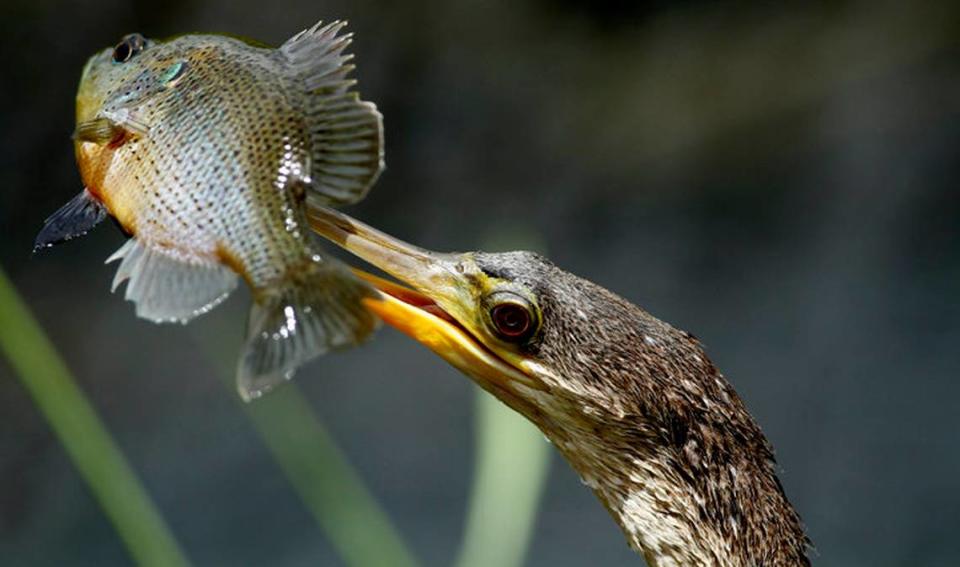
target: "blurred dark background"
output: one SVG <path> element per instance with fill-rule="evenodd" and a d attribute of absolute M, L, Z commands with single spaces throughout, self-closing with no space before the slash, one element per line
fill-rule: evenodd
<path fill-rule="evenodd" d="M 189 556 L 200 565 L 338 565 L 339 559 L 298 501 L 217 372 L 234 364 L 248 301 L 243 294 L 187 327 L 150 325 L 108 287 L 115 267 L 102 264 L 123 238 L 107 224 L 88 237 L 31 258 L 32 241 L 44 218 L 81 189 L 72 154 L 73 98 L 84 59 L 132 30 L 157 38 L 189 31 L 229 31 L 276 44 L 319 19 L 350 19 L 361 90 L 386 116 L 388 170 L 365 202 L 346 212 L 398 236 L 433 249 L 495 248 L 510 242 L 538 243 L 558 265 L 605 286 L 702 339 L 775 445 L 786 490 L 808 526 L 820 565 L 953 565 L 960 559 L 960 440 L 960 293 L 960 2 L 653 2 L 545 0 L 354 2 L 341 1 L 177 0 L 166 2 L 4 0 L 0 12 L 0 235 L 0 263 L 24 295 L 161 509 Z M 426 350 L 388 329 L 362 348 L 320 360 L 299 373 L 298 384 L 425 565 L 450 565 L 460 540 L 473 459 L 473 385 Z M 131 559 L 9 365 L 0 360 L 0 563 L 7 565 L 124 565 Z M 527 565 L 628 565 L 637 562 L 603 508 L 555 454 Z M 209 335 L 226 346 L 211 351 Z"/>

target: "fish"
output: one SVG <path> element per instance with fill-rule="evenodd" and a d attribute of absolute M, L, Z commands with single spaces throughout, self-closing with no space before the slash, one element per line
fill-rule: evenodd
<path fill-rule="evenodd" d="M 384 168 L 383 119 L 373 102 L 363 101 L 354 88 L 352 55 L 345 52 L 353 35 L 340 33 L 347 22 L 337 21 L 325 25 L 321 22 L 297 34 L 276 48 L 228 35 L 182 35 L 166 40 L 152 40 L 134 32 L 92 56 L 84 67 L 77 94 L 74 148 L 84 190 L 46 220 L 35 242 L 35 251 L 81 236 L 110 216 L 129 238 L 106 262 L 120 261 L 111 290 L 126 282 L 125 298 L 133 302 L 137 316 L 156 322 L 188 322 L 226 300 L 242 278 L 251 290 L 252 302 L 237 370 L 237 388 L 243 400 L 251 400 L 292 377 L 298 367 L 329 350 L 347 348 L 366 340 L 378 323 L 361 302 L 374 291 L 343 264 L 320 249 L 306 221 L 307 208 L 349 205 L 364 198 Z"/>

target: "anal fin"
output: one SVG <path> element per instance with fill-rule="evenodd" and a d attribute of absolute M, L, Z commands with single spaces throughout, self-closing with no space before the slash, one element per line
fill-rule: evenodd
<path fill-rule="evenodd" d="M 226 298 L 237 285 L 237 276 L 230 269 L 216 261 L 184 256 L 163 248 L 142 243 L 137 238 L 132 238 L 106 261 L 122 260 L 112 284 L 113 292 L 123 281 L 128 280 L 124 298 L 135 303 L 137 316 L 156 322 L 175 322 L 186 323 L 191 319 L 210 310 Z"/>
<path fill-rule="evenodd" d="M 310 273 L 293 281 L 284 282 L 278 288 L 262 290 L 249 315 L 247 340 L 239 361 L 237 380 L 238 390 L 245 402 L 253 399 L 292 377 L 297 368 L 308 361 L 331 350 L 349 347 L 360 343 L 377 327 L 377 321 L 360 301 L 371 292 L 370 287 L 347 271 L 342 265 L 331 260 L 310 263 Z"/>

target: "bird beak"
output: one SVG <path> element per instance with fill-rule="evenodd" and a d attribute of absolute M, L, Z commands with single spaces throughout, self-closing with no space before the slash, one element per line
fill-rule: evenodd
<path fill-rule="evenodd" d="M 458 268 L 460 255 L 436 253 L 408 244 L 341 213 L 327 208 L 310 208 L 308 216 L 312 228 L 322 236 L 408 285 L 401 285 L 354 268 L 354 273 L 371 284 L 379 292 L 364 300 L 365 306 L 387 323 L 424 345 L 487 388 L 512 392 L 516 383 L 542 390 L 541 384 L 499 356 L 481 340 L 473 322 L 477 320 L 472 287 Z"/>

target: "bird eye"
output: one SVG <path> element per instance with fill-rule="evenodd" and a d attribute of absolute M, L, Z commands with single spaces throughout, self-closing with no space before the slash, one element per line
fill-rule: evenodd
<path fill-rule="evenodd" d="M 490 309 L 489 314 L 492 325 L 497 335 L 503 340 L 513 342 L 521 342 L 528 339 L 536 329 L 536 319 L 531 306 L 522 298 L 511 293 L 508 298 L 499 297 L 497 301 Z"/>
<path fill-rule="evenodd" d="M 114 63 L 123 63 L 129 60 L 142 51 L 145 45 L 145 39 L 139 34 L 131 34 L 124 37 L 118 45 L 114 48 L 113 57 Z"/>

